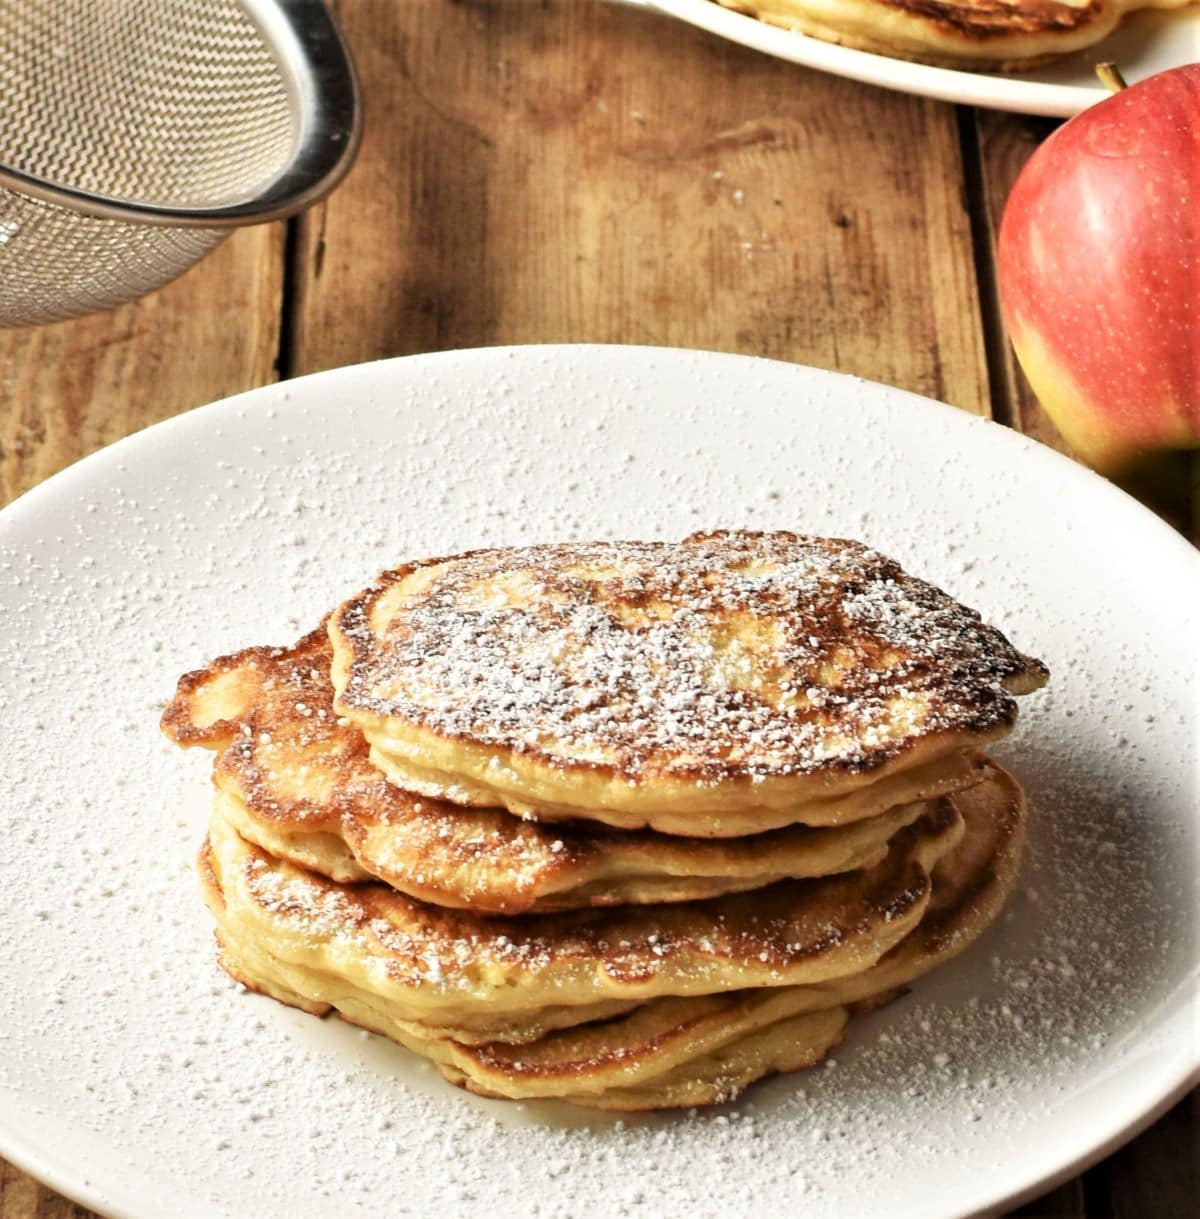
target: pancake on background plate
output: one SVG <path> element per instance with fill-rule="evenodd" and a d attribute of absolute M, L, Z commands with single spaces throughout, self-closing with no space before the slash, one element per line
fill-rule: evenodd
<path fill-rule="evenodd" d="M 1012 71 L 1032 68 L 1097 44 L 1114 31 L 1130 13 L 1144 9 L 1182 9 L 1196 0 L 714 0 L 725 7 L 754 16 L 763 21 L 827 41 L 870 52 L 946 67 Z"/>

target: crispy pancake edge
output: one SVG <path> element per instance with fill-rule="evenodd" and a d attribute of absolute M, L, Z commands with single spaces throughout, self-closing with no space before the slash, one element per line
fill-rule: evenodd
<path fill-rule="evenodd" d="M 342 604 L 329 618 L 336 709 L 360 726 L 393 781 L 464 804 L 503 805 L 519 815 L 591 817 L 631 829 L 641 825 L 664 832 L 705 835 L 704 821 L 739 809 L 772 810 L 757 828 L 763 830 L 803 817 L 796 812 L 805 803 L 861 789 L 884 777 L 1004 735 L 1015 723 L 1016 705 L 1011 695 L 1037 689 L 1047 678 L 1044 664 L 1017 651 L 1000 632 L 933 585 L 905 573 L 895 561 L 850 540 L 805 537 L 782 531 L 766 534 L 744 531 L 693 535 L 679 544 L 623 543 L 476 551 L 406 564 L 380 575 L 371 587 Z M 760 549 L 769 563 L 799 562 L 862 565 L 871 590 L 902 584 L 906 595 L 929 600 L 931 607 L 904 622 L 932 622 L 952 613 L 963 652 L 963 669 L 935 670 L 917 655 L 903 673 L 938 674 L 930 688 L 918 687 L 921 699 L 945 699 L 952 691 L 967 700 L 943 725 L 937 721 L 951 712 L 939 701 L 930 701 L 918 731 L 869 745 L 859 742 L 853 754 L 828 756 L 797 769 L 763 770 L 764 763 L 673 762 L 667 771 L 659 763 L 622 761 L 616 738 L 602 747 L 612 758 L 599 760 L 548 752 L 526 738 L 483 740 L 464 730 L 427 722 L 427 711 L 380 710 L 375 690 L 376 668 L 389 649 L 369 625 L 374 604 L 416 574 L 444 569 L 451 579 L 467 579 L 478 562 L 494 581 L 505 578 L 504 562 L 513 561 L 517 573 L 550 571 L 564 578 L 582 561 L 620 565 L 626 547 L 646 564 L 645 550 L 661 545 L 675 562 L 686 563 L 689 546 L 731 550 L 744 563 Z M 843 640 L 877 637 L 862 625 L 857 636 L 834 629 L 824 646 L 838 648 Z M 667 811 L 688 809 L 691 822 L 666 824 Z M 780 612 L 793 631 L 800 631 L 795 608 Z M 622 605 L 616 576 L 601 585 Z M 775 731 L 781 731 L 783 713 L 771 713 Z M 743 823 L 729 835 L 756 832 Z M 726 622 L 735 611 L 725 608 L 717 621 Z M 720 569 L 732 580 L 741 567 Z M 850 604 L 852 598 L 831 601 L 835 608 Z M 889 696 L 898 703 L 905 695 L 900 689 Z M 421 585 L 413 605 L 423 606 Z"/>
<path fill-rule="evenodd" d="M 864 974 L 820 985 L 712 995 L 702 999 L 657 999 L 622 1017 L 553 1034 L 530 1046 L 460 1045 L 432 1030 L 384 1018 L 368 1004 L 342 1003 L 343 1018 L 380 1032 L 432 1059 L 449 1080 L 481 1095 L 527 1099 L 549 1096 L 587 1107 L 633 1111 L 715 1103 L 733 1099 L 745 1086 L 768 1075 L 797 1069 L 818 1060 L 839 1041 L 846 1013 L 870 1010 L 894 999 L 911 980 L 966 948 L 996 917 L 1018 873 L 1025 828 L 1024 796 L 1011 776 L 997 767 L 986 790 L 978 788 L 966 801 L 967 834 L 961 845 L 935 865 L 935 898 L 916 932 Z M 242 980 L 284 1002 L 319 1011 L 324 1007 L 274 977 L 265 986 L 237 959 L 225 959 L 226 969 Z M 749 1004 L 749 1018 L 722 1020 L 723 1011 Z M 202 852 L 201 871 L 215 887 L 216 877 Z M 565 1058 L 554 1046 L 583 1047 Z M 530 1058 L 548 1055 L 547 1065 L 539 1068 Z"/>

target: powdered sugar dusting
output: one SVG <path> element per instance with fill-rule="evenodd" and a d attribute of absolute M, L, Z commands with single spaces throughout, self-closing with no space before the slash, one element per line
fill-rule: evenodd
<path fill-rule="evenodd" d="M 638 907 L 571 911 L 529 919 L 506 919 L 421 904 L 382 886 L 336 886 L 299 868 L 272 862 L 219 828 L 213 832 L 219 886 L 236 908 L 254 907 L 266 920 L 258 938 L 267 945 L 290 937 L 325 948 L 331 972 L 339 973 L 339 959 L 367 963 L 367 968 L 384 970 L 405 1015 L 422 1011 L 435 1020 L 479 1026 L 500 1011 L 528 1012 L 535 1000 L 543 1005 L 583 998 L 589 1002 L 627 998 L 626 985 L 652 986 L 661 974 L 670 978 L 670 988 L 657 987 L 655 993 L 710 993 L 715 989 L 808 981 L 812 967 L 854 964 L 880 956 L 907 928 L 891 924 L 918 916 L 929 892 L 928 872 L 913 861 L 934 859 L 946 848 L 936 846 L 948 819 L 933 814 L 898 835 L 887 863 L 872 871 L 803 882 L 784 882 L 751 894 L 660 906 L 653 921 Z M 362 981 L 357 967 L 346 970 L 357 985 Z"/>
<path fill-rule="evenodd" d="M 728 532 L 696 536 L 681 544 L 622 542 L 493 550 L 401 568 L 340 611 L 337 625 L 355 652 L 339 707 L 399 718 L 439 733 L 570 762 L 579 757 L 610 764 L 632 780 L 651 773 L 710 778 L 804 774 L 827 768 L 862 769 L 878 765 L 926 735 L 993 730 L 1016 716 L 1004 682 L 1039 669 L 973 612 L 878 553 L 853 542 L 777 533 Z"/>
<path fill-rule="evenodd" d="M 1196 687 L 1181 642 L 1199 637 L 1200 580 L 1167 530 L 1026 442 L 850 381 L 791 367 L 695 354 L 599 349 L 445 356 L 311 380 L 179 421 L 85 466 L 0 518 L 0 680 L 5 718 L 0 987 L 0 1145 L 68 1178 L 105 1208 L 150 1217 L 379 1215 L 708 1216 L 774 1209 L 821 1219 L 852 1213 L 918 1217 L 977 1209 L 1061 1166 L 1171 1088 L 1192 1049 L 1188 981 L 1194 968 Z M 951 968 L 853 1028 L 834 1065 L 764 1085 L 727 1112 L 621 1120 L 471 1098 L 389 1043 L 243 993 L 219 973 L 191 866 L 207 815 L 207 756 L 184 755 L 158 736 L 156 718 L 180 671 L 250 641 L 290 641 L 398 557 L 575 537 L 674 538 L 720 524 L 859 537 L 968 602 L 1049 663 L 1054 682 L 1030 701 L 1004 757 L 1032 794 L 1031 849 L 1021 890 L 1000 923 Z"/>

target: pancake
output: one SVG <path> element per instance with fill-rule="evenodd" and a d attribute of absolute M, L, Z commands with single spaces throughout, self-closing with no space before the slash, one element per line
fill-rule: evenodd
<path fill-rule="evenodd" d="M 886 858 L 872 869 L 826 879 L 785 881 L 760 890 L 705 901 L 501 918 L 425 905 L 380 884 L 340 885 L 266 854 L 214 815 L 200 871 L 228 959 L 252 964 L 269 979 L 273 960 L 294 971 L 286 984 L 311 1004 L 342 1007 L 347 997 L 361 996 L 398 1020 L 422 1024 L 433 1030 L 470 1029 L 480 1036 L 519 1037 L 523 1020 L 545 1028 L 545 1010 L 579 1008 L 579 1019 L 595 1019 L 597 1005 L 639 1003 L 666 995 L 707 995 L 727 990 L 818 983 L 867 969 L 916 928 L 931 898 L 933 867 L 962 838 L 963 820 L 950 800 L 943 800 L 892 839 Z"/>
<path fill-rule="evenodd" d="M 725 1002 L 707 998 L 663 999 L 635 1007 L 627 1017 L 579 1026 L 567 1033 L 586 1034 L 586 1059 L 571 1058 L 574 1043 L 545 1040 L 523 1045 L 470 1047 L 418 1024 L 398 1020 L 381 1010 L 360 990 L 339 996 L 338 1014 L 349 1022 L 384 1035 L 406 1048 L 432 1060 L 447 1080 L 479 1095 L 505 1099 L 561 1099 L 587 1107 L 628 1111 L 696 1106 L 729 1100 L 754 1079 L 815 1064 L 841 1041 L 850 1012 L 840 1005 L 772 1021 L 770 1005 L 750 1004 L 740 1023 Z M 253 951 L 243 959 L 225 947 L 220 958 L 226 971 L 252 989 L 302 1010 L 313 1010 L 307 996 L 316 982 L 304 970 Z M 525 1065 L 525 1055 L 546 1045 L 548 1053 L 538 1056 L 538 1068 L 510 1072 L 494 1056 L 501 1049 L 513 1049 L 518 1066 Z M 573 1076 L 581 1091 L 571 1092 Z"/>
<path fill-rule="evenodd" d="M 932 898 L 918 927 L 867 969 L 814 984 L 773 987 L 685 998 L 665 997 L 648 1001 L 617 1017 L 574 1026 L 523 1045 L 498 1044 L 468 1045 L 400 1016 L 378 990 L 350 984 L 302 961 L 285 961 L 253 943 L 244 956 L 226 951 L 225 968 L 249 985 L 308 1011 L 326 1011 L 332 1003 L 346 1019 L 380 1032 L 432 1059 L 450 1080 L 483 1095 L 525 1099 L 556 1098 L 591 1107 L 630 1110 L 690 1106 L 730 1100 L 746 1085 L 767 1075 L 811 1065 L 839 1042 L 849 1016 L 891 1000 L 913 980 L 968 947 L 997 915 L 1017 875 L 1024 834 L 1024 807 L 1020 789 L 1005 772 L 993 767 L 986 781 L 954 799 L 966 829 L 960 840 L 934 867 Z M 207 881 L 215 908 L 223 901 L 215 875 Z"/>
<path fill-rule="evenodd" d="M 1012 729 L 1018 695 L 1043 685 L 1047 671 L 944 592 L 905 574 L 895 562 L 855 542 L 778 533 L 697 534 L 681 543 L 598 543 L 487 550 L 400 566 L 339 607 L 329 619 L 336 711 L 357 726 L 371 745 L 371 759 L 399 788 L 464 805 L 498 807 L 540 821 L 575 819 L 691 837 L 741 837 L 791 825 L 840 826 L 878 815 L 891 807 L 952 792 L 973 781 L 972 751 Z"/>
<path fill-rule="evenodd" d="M 1143 9 L 1171 9 L 1183 7 L 1194 0 L 716 0 L 724 6 L 755 16 L 763 21 L 846 46 L 935 65 L 981 69 L 1017 70 L 1036 66 L 1095 45 L 1114 31 L 1130 13 Z"/>
<path fill-rule="evenodd" d="M 570 823 L 551 826 L 520 820 L 501 810 L 463 808 L 402 791 L 386 781 L 369 760 L 361 733 L 334 714 L 328 637 L 322 628 L 288 648 L 251 648 L 217 660 L 182 679 L 163 717 L 163 729 L 176 743 L 218 750 L 213 772 L 218 812 L 240 835 L 275 856 L 344 883 L 380 879 L 409 896 L 440 905 L 497 913 L 539 912 L 580 907 L 693 900 L 764 886 L 785 878 L 825 876 L 874 866 L 886 855 L 889 838 L 929 810 L 925 803 L 903 804 L 869 820 L 827 829 L 790 827 L 744 839 L 696 839 Z M 973 763 L 978 777 L 985 764 L 978 757 Z"/>

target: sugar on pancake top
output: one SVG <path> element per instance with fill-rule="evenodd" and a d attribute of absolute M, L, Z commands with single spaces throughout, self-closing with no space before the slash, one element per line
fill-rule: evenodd
<path fill-rule="evenodd" d="M 334 626 L 350 653 L 337 707 L 394 719 L 446 737 L 532 754 L 552 763 L 612 766 L 633 782 L 659 773 L 702 780 L 737 776 L 762 777 L 872 768 L 930 733 L 996 734 L 1016 718 L 1012 694 L 1033 690 L 1046 681 L 1046 667 L 1016 650 L 1001 633 L 940 589 L 905 573 L 895 561 L 857 542 L 797 535 L 738 531 L 695 534 L 682 542 L 597 542 L 483 550 L 396 567 L 338 610 Z"/>

